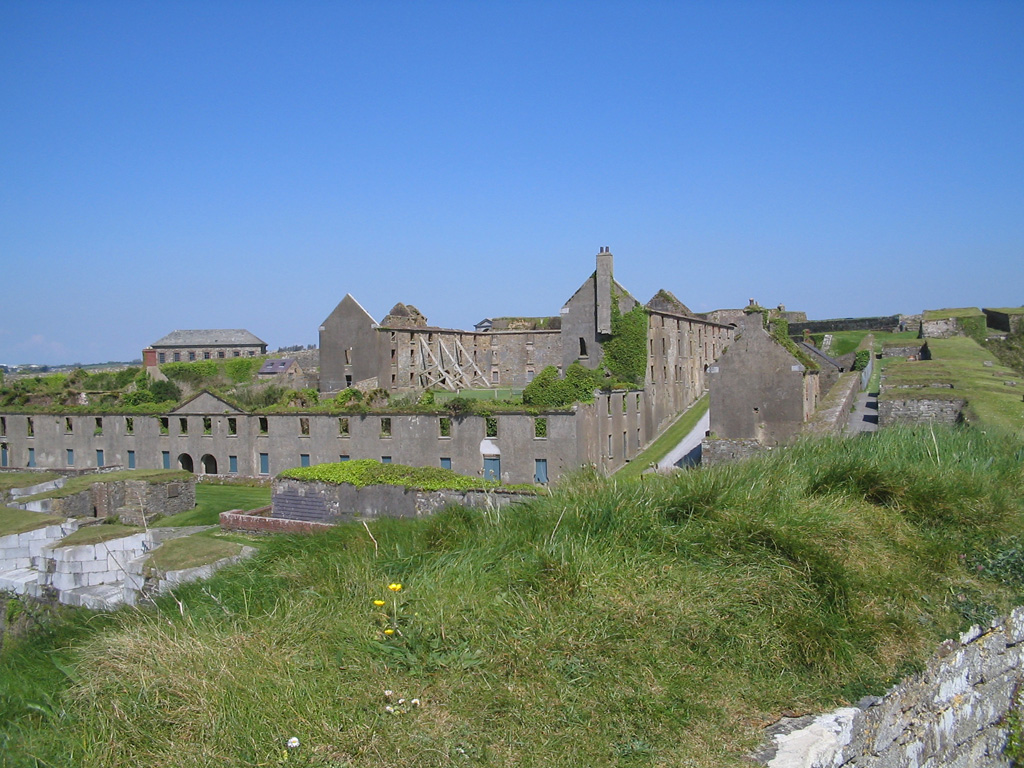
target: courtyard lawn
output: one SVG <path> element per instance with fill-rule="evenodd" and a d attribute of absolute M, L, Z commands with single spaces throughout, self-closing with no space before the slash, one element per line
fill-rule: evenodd
<path fill-rule="evenodd" d="M 156 522 L 154 526 L 179 526 L 218 525 L 220 513 L 234 509 L 250 510 L 269 505 L 271 501 L 271 489 L 267 487 L 258 487 L 242 485 L 216 485 L 199 482 L 196 487 L 196 498 L 197 504 L 194 509 L 164 518 Z"/>

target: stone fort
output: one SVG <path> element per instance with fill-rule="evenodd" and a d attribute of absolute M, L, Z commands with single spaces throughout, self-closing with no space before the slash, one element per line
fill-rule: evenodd
<path fill-rule="evenodd" d="M 673 419 L 705 393 L 707 370 L 732 339 L 734 327 L 696 316 L 669 292 L 661 289 L 644 307 L 647 320 L 644 382 L 636 388 L 598 391 L 593 402 L 539 414 L 535 411 L 497 411 L 491 418 L 403 412 L 335 414 L 299 410 L 269 414 L 248 413 L 205 391 L 163 415 L 21 413 L 11 409 L 0 415 L 0 467 L 75 469 L 100 467 L 183 468 L 202 474 L 267 476 L 296 466 L 361 458 L 415 465 L 447 467 L 462 474 L 494 477 L 511 483 L 547 483 L 586 464 L 610 473 L 636 457 Z M 611 338 L 613 313 L 627 313 L 641 303 L 613 278 L 613 253 L 601 247 L 594 271 L 569 298 L 556 316 L 537 318 L 488 318 L 469 330 L 432 327 L 415 307 L 399 304 L 379 323 L 347 294 L 320 326 L 320 391 L 326 395 L 350 387 L 411 394 L 426 389 L 521 388 L 549 365 L 563 372 L 574 362 L 594 370 L 601 366 L 604 345 Z"/>

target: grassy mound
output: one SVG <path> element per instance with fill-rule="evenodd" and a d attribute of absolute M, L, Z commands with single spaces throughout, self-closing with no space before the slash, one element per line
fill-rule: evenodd
<path fill-rule="evenodd" d="M 969 429 L 908 431 L 894 429 L 858 439 L 806 443 L 739 465 L 626 482 L 579 476 L 556 493 L 510 510 L 486 513 L 453 508 L 430 518 L 345 525 L 319 536 L 271 539 L 255 558 L 178 593 L 151 612 L 121 612 L 57 653 L 69 641 L 41 634 L 5 650 L 0 667 L 22 682 L 0 694 L 0 749 L 16 765 L 90 766 L 353 765 L 417 766 L 744 765 L 743 756 L 781 711 L 815 711 L 879 691 L 923 662 L 941 637 L 1002 612 L 1024 598 L 1024 443 Z M 50 699 L 20 701 L 33 674 Z M 284 745 L 292 736 L 302 744 L 290 753 Z"/>
<path fill-rule="evenodd" d="M 507 489 L 514 486 L 504 486 L 499 482 L 461 475 L 451 470 L 435 467 L 416 467 L 392 463 L 382 463 L 372 459 L 361 459 L 289 469 L 279 474 L 281 478 L 337 484 L 349 484 L 359 487 L 374 485 L 397 485 L 411 489 L 428 491 L 449 490 L 488 490 Z M 535 493 L 536 489 L 532 486 L 516 485 L 515 489 Z"/>

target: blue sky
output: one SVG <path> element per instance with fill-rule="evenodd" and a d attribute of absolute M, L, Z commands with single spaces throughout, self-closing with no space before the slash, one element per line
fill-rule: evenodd
<path fill-rule="evenodd" d="M 618 280 L 643 302 L 665 287 L 696 311 L 745 305 L 748 298 L 806 311 L 812 319 L 907 312 L 949 306 L 1017 306 L 1024 303 L 1024 16 L 1023 2 L 161 2 L 0 2 L 0 363 L 61 363 L 133 359 L 146 345 L 174 329 L 243 327 L 276 346 L 316 342 L 318 325 L 349 291 L 380 321 L 397 300 L 414 304 L 436 325 L 467 328 L 487 316 L 554 314 L 594 268 L 598 248 L 611 246 Z"/>

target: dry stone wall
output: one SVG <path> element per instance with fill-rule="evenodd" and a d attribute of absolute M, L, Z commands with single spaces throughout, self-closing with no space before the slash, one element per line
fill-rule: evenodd
<path fill-rule="evenodd" d="M 963 399 L 949 399 L 905 398 L 893 397 L 879 401 L 879 426 L 883 427 L 898 423 L 936 423 L 955 424 L 960 422 L 967 401 Z"/>
<path fill-rule="evenodd" d="M 771 768 L 1009 768 L 1011 761 L 1004 753 L 1008 735 L 1008 715 L 1020 707 L 1018 690 L 1024 673 L 1024 608 L 1018 608 L 1004 621 L 999 621 L 984 629 L 974 626 L 957 640 L 946 640 L 923 672 L 904 681 L 881 698 L 870 697 L 855 707 L 843 708 L 817 717 L 783 721 L 770 728 L 772 745 L 755 758 Z"/>

